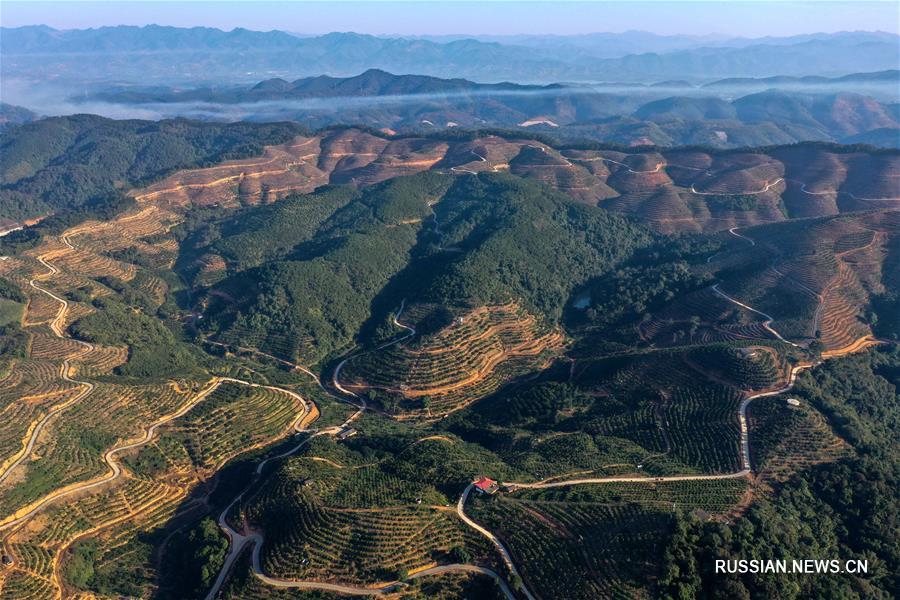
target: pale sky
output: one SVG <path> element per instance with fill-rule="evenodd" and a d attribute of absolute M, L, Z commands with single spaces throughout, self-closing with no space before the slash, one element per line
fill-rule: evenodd
<path fill-rule="evenodd" d="M 41 1 L 1 0 L 0 5 L 0 24 L 9 27 L 42 23 L 60 29 L 96 27 L 106 25 L 141 25 L 206 26 L 229 30 L 236 27 L 258 30 L 278 29 L 301 33 L 318 34 L 336 31 L 353 31 L 362 33 L 414 35 L 439 34 L 569 34 L 642 30 L 662 34 L 720 34 L 753 37 L 853 30 L 879 30 L 900 33 L 900 3 L 894 0 L 849 2 L 841 1 L 798 2 L 786 1 L 711 1 L 525 2 L 513 0 L 437 2 L 409 1 L 384 2 L 330 1 L 307 2 L 233 1 L 134 1 Z"/>

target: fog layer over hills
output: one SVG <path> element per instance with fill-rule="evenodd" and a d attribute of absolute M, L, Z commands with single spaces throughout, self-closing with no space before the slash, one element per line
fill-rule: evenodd
<path fill-rule="evenodd" d="M 632 145 L 698 144 L 716 147 L 757 146 L 811 140 L 898 145 L 899 36 L 880 32 L 849 32 L 751 40 L 710 36 L 661 36 L 643 32 L 576 36 L 426 37 L 379 37 L 349 33 L 305 37 L 291 33 L 150 26 L 61 31 L 42 26 L 2 29 L 2 94 L 4 102 L 45 115 L 92 113 L 114 118 L 187 118 L 222 121 L 296 120 L 312 127 L 352 123 L 398 132 L 420 132 L 451 127 L 540 129 L 560 139 L 595 139 Z M 3 122 L 22 121 L 5 108 Z"/>

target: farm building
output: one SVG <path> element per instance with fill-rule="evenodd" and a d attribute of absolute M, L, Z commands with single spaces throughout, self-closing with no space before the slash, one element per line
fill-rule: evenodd
<path fill-rule="evenodd" d="M 490 495 L 496 493 L 499 489 L 499 485 L 496 481 L 484 476 L 479 476 L 474 479 L 473 483 L 476 490 L 480 493 Z"/>
<path fill-rule="evenodd" d="M 357 434 L 357 430 L 353 428 L 347 428 L 340 431 L 337 435 L 338 440 L 342 441 L 347 439 Z"/>

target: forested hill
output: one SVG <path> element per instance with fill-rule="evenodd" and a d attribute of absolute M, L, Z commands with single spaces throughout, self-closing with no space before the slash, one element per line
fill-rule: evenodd
<path fill-rule="evenodd" d="M 223 340 L 248 342 L 267 351 L 309 364 L 347 345 L 372 316 L 379 318 L 403 300 L 455 307 L 491 305 L 515 302 L 551 323 L 558 322 L 573 289 L 590 278 L 611 269 L 653 238 L 647 230 L 604 210 L 578 204 L 564 194 L 514 176 L 499 174 L 455 179 L 433 173 L 391 180 L 356 195 L 342 187 L 252 210 L 231 221 L 199 231 L 188 254 L 197 260 L 184 265 L 213 264 L 224 257 L 227 270 L 200 272 L 199 281 L 226 277 L 210 291 L 211 308 L 204 326 Z M 201 240 L 214 240 L 206 248 Z"/>
<path fill-rule="evenodd" d="M 5 131 L 0 142 L 0 218 L 19 220 L 78 210 L 89 210 L 109 204 L 110 200 L 131 189 L 151 182 L 179 169 L 212 165 L 227 159 L 258 155 L 266 145 L 282 143 L 302 132 L 303 128 L 297 124 L 204 123 L 181 120 L 160 121 L 112 120 L 90 115 L 75 115 L 41 120 Z"/>
<path fill-rule="evenodd" d="M 156 181 L 154 194 L 167 187 L 180 190 L 179 202 L 193 190 L 220 188 L 201 203 L 219 202 L 236 195 L 248 204 L 275 198 L 292 189 L 311 191 L 322 185 L 348 183 L 363 186 L 428 169 L 456 174 L 506 170 L 522 178 L 538 180 L 565 192 L 578 201 L 637 216 L 662 231 L 718 230 L 737 225 L 843 212 L 897 204 L 891 173 L 900 153 L 868 147 L 810 143 L 731 152 L 693 147 L 661 149 L 650 147 L 629 148 L 600 144 L 558 144 L 539 135 L 499 131 L 447 131 L 430 135 L 391 135 L 362 128 L 329 128 L 310 135 L 298 124 L 202 123 L 183 120 L 158 121 L 117 121 L 86 115 L 45 119 L 8 130 L 0 142 L 0 219 L 18 221 L 56 215 L 41 226 L 56 230 L 92 215 L 107 218 L 126 205 L 133 189 Z M 235 161 L 215 169 L 195 170 L 231 159 L 265 155 L 265 161 Z M 261 164 L 280 164 L 279 173 L 269 173 Z M 216 174 L 229 169 L 228 179 Z M 195 169 L 167 177 L 182 169 Z"/>
<path fill-rule="evenodd" d="M 900 587 L 897 566 L 900 562 L 900 534 L 896 522 L 900 504 L 900 465 L 897 442 L 900 437 L 900 353 L 897 349 L 844 358 L 801 377 L 797 389 L 798 398 L 826 414 L 859 454 L 834 463 L 812 465 L 787 482 L 776 496 L 760 498 L 742 519 L 733 524 L 706 522 L 694 515 L 680 515 L 665 553 L 666 563 L 660 591 L 668 598 L 704 597 L 713 598 L 741 598 L 878 597 Z M 716 559 L 736 560 L 749 557 L 840 559 L 867 561 L 868 574 L 854 575 L 848 573 L 793 577 L 775 574 L 723 575 L 712 572 Z"/>
<path fill-rule="evenodd" d="M 656 86 L 616 84 L 597 86 L 568 84 L 524 85 L 511 83 L 485 84 L 458 78 L 444 79 L 422 75 L 394 74 L 374 69 L 349 77 L 318 76 L 289 81 L 277 77 L 249 85 L 188 88 L 182 86 L 112 87 L 72 102 L 102 101 L 130 109 L 143 108 L 163 115 L 229 119 L 236 116 L 253 121 L 293 120 L 315 127 L 352 123 L 404 133 L 436 132 L 455 127 L 499 127 L 515 130 L 538 129 L 565 140 L 595 139 L 626 144 L 654 144 L 668 146 L 699 144 L 722 148 L 771 145 L 811 140 L 840 141 L 878 131 L 893 131 L 894 138 L 879 145 L 897 147 L 898 124 L 890 79 L 871 77 L 872 82 L 881 82 L 882 88 L 854 86 L 854 79 L 835 81 L 832 86 L 804 87 L 797 84 L 716 86 L 700 88 L 686 82 Z"/>

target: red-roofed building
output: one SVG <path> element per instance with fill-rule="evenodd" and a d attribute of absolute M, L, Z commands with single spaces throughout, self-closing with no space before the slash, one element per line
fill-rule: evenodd
<path fill-rule="evenodd" d="M 496 493 L 499 489 L 499 485 L 496 481 L 484 476 L 479 476 L 474 479 L 473 484 L 475 488 L 479 493 L 488 495 Z"/>

